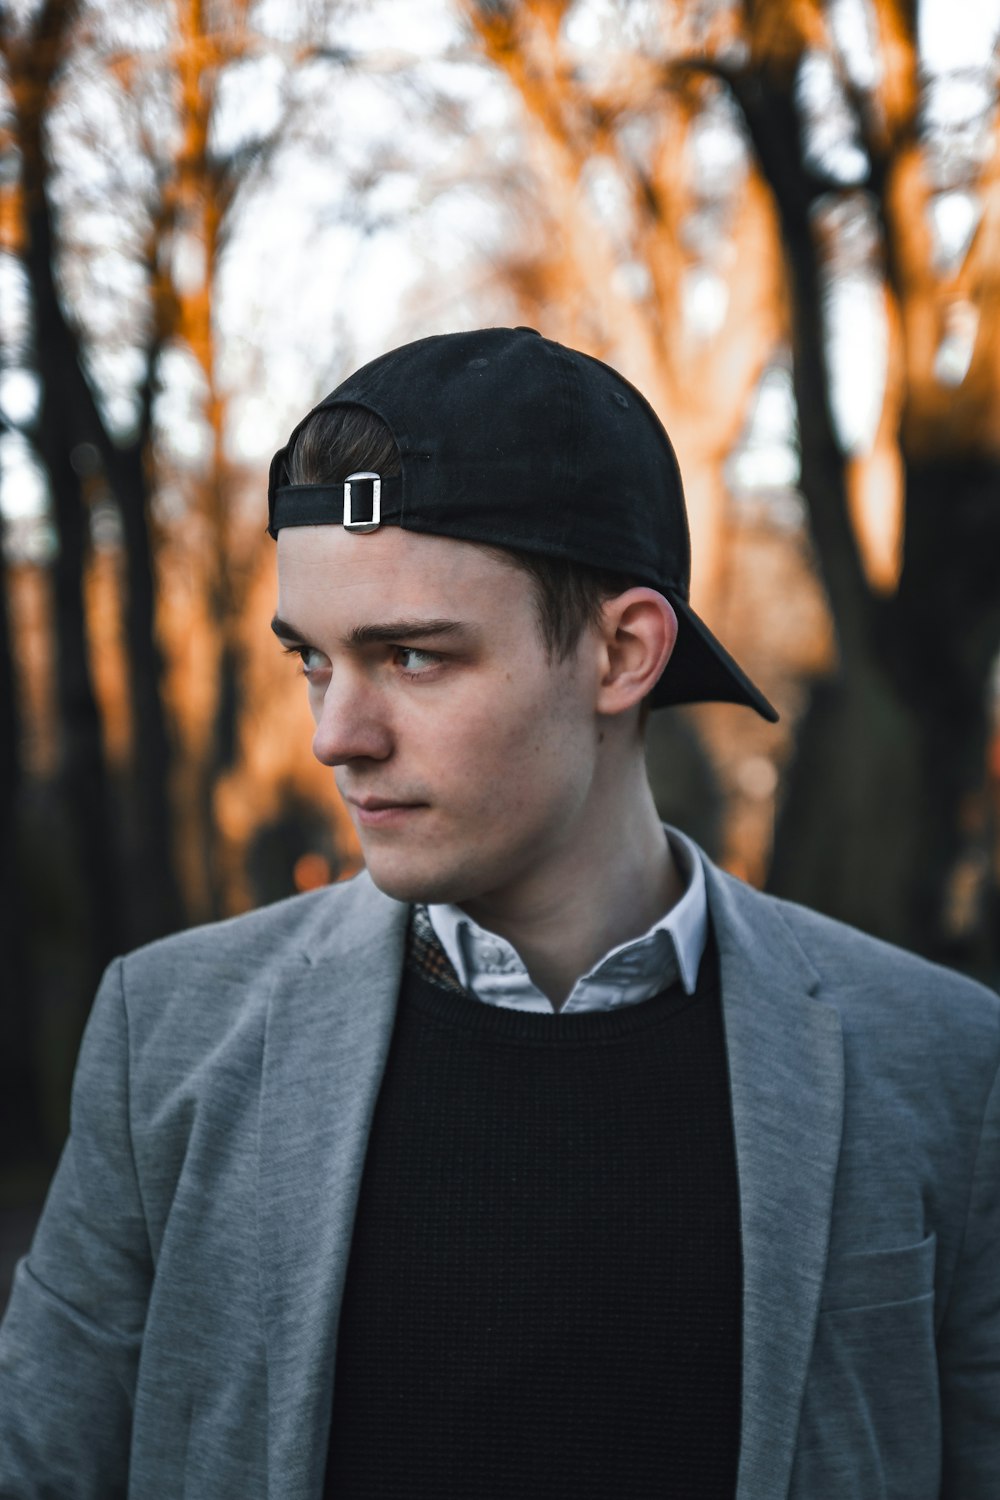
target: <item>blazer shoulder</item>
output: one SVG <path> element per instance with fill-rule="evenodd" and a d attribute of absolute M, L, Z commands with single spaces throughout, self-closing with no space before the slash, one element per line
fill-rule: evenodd
<path fill-rule="evenodd" d="M 92 1008 L 75 1087 L 83 1100 L 104 1089 L 109 1069 L 119 1066 L 127 1071 L 130 1125 L 136 1149 L 147 1162 L 160 1161 L 165 1151 L 177 1170 L 195 1119 L 202 1120 L 206 1139 L 223 1138 L 243 1118 L 236 1105 L 255 1096 L 271 1026 L 279 1023 L 286 1037 L 296 1026 L 284 1017 L 319 1008 L 340 1022 L 352 1019 L 352 1003 L 363 983 L 369 954 L 384 972 L 387 955 L 401 954 L 408 908 L 379 892 L 365 873 L 350 881 L 275 903 L 235 918 L 196 927 L 136 949 L 111 965 Z"/>
<path fill-rule="evenodd" d="M 893 1008 L 905 1004 L 911 1015 L 940 1013 L 947 1018 L 959 1016 L 962 1026 L 979 1025 L 1000 1044 L 1000 993 L 963 974 L 796 903 L 761 893 L 757 898 L 772 905 L 819 972 L 826 992 L 839 991 L 867 1009 L 884 1002 Z"/>
<path fill-rule="evenodd" d="M 121 981 L 126 1000 L 142 995 L 167 996 L 180 990 L 219 991 L 234 987 L 243 994 L 265 988 L 269 974 L 295 960 L 310 964 L 355 935 L 363 942 L 366 933 L 405 909 L 378 891 L 364 871 L 350 880 L 283 900 L 228 919 L 200 925 L 157 940 L 121 958 Z"/>
<path fill-rule="evenodd" d="M 768 970 L 785 971 L 838 1011 L 849 1029 L 896 1026 L 900 1045 L 908 1038 L 915 1044 L 946 1033 L 958 1038 L 963 1052 L 979 1043 L 995 1060 L 1000 1052 L 1000 995 L 982 983 L 800 904 L 759 891 L 723 871 L 702 855 L 712 915 L 722 945 L 729 950 L 731 962 L 739 965 L 741 951 L 752 952 Z"/>

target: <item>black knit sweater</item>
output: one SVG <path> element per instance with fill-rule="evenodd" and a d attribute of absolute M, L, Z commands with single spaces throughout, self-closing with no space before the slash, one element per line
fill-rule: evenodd
<path fill-rule="evenodd" d="M 711 942 L 694 997 L 675 985 L 653 1000 L 610 1013 L 550 1016 L 513 1012 L 437 987 L 413 966 L 406 970 L 391 1050 L 373 1121 L 341 1314 L 326 1489 L 337 1500 L 503 1500 L 535 1496 L 559 1500 L 733 1500 L 738 1453 L 741 1275 L 737 1179 L 716 963 Z"/>

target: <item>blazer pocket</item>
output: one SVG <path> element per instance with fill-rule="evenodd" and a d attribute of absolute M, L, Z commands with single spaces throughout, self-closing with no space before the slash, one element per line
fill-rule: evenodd
<path fill-rule="evenodd" d="M 819 1311 L 848 1310 L 911 1301 L 932 1294 L 937 1237 L 932 1233 L 919 1243 L 886 1250 L 856 1253 L 840 1257 L 828 1264 Z"/>
<path fill-rule="evenodd" d="M 934 1329 L 935 1236 L 914 1244 L 830 1259 L 801 1408 L 791 1483 L 787 1493 L 798 1500 L 834 1497 L 844 1500 L 938 1500 L 942 1459 L 941 1406 Z"/>

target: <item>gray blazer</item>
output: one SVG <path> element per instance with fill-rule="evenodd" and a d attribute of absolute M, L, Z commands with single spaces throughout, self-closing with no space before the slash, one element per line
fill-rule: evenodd
<path fill-rule="evenodd" d="M 0 1342 L 0 1497 L 156 1500 L 315 1500 L 322 1493 L 338 1315 L 367 1135 L 392 1029 L 408 912 L 361 878 L 158 943 L 113 963 L 99 992 L 78 1061 L 71 1133 L 31 1250 L 20 1266 Z M 1000 1004 L 997 995 L 807 911 L 760 895 L 706 863 L 709 901 L 720 953 L 741 1201 L 744 1266 L 743 1408 L 737 1500 L 995 1500 L 1000 1493 Z"/>

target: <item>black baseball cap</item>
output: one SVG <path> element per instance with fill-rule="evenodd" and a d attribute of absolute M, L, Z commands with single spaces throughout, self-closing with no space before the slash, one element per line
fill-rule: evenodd
<path fill-rule="evenodd" d="M 387 352 L 356 371 L 306 416 L 271 462 L 269 482 L 269 534 L 289 526 L 339 524 L 361 533 L 386 525 L 560 558 L 623 574 L 630 584 L 645 584 L 664 594 L 676 611 L 679 628 L 675 649 L 649 700 L 653 707 L 697 701 L 725 701 L 748 705 L 772 722 L 779 717 L 772 707 L 689 605 L 690 543 L 680 471 L 666 431 L 644 397 L 617 372 L 597 359 L 543 338 L 532 328 L 493 328 L 428 337 Z M 401 473 L 385 478 L 369 472 L 348 476 L 343 484 L 288 484 L 285 460 L 299 432 L 314 412 L 338 406 L 361 406 L 382 418 L 399 447 Z"/>

